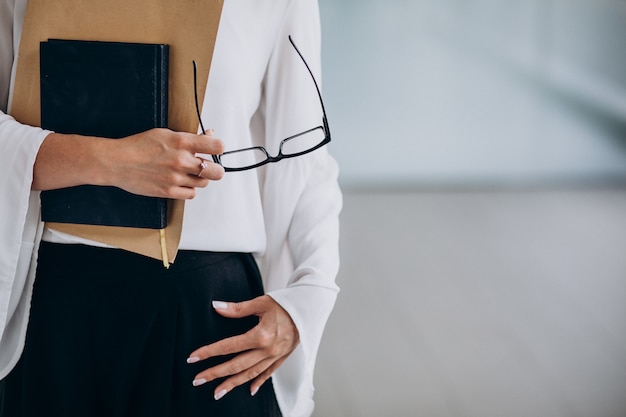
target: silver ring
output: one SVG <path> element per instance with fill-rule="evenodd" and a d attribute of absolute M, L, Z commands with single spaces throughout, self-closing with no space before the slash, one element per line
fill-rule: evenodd
<path fill-rule="evenodd" d="M 200 165 L 200 171 L 197 175 L 198 177 L 202 177 L 202 175 L 201 175 L 204 169 L 206 169 L 208 166 L 207 162 L 203 160 L 202 161 Z"/>

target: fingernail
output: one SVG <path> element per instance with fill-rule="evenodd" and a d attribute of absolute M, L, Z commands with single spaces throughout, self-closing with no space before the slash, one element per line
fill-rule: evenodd
<path fill-rule="evenodd" d="M 251 392 L 251 396 L 255 396 L 259 390 L 259 387 L 255 387 L 257 388 L 253 388 Z"/>
<path fill-rule="evenodd" d="M 200 358 L 198 357 L 191 357 L 187 358 L 187 364 L 192 364 L 200 361 Z"/>
<path fill-rule="evenodd" d="M 214 308 L 218 310 L 226 310 L 228 306 L 229 305 L 225 302 L 221 301 L 214 301 L 212 302 L 213 308 Z"/>
<path fill-rule="evenodd" d="M 209 130 L 208 128 L 207 135 L 212 136 L 214 134 L 215 130 L 212 128 L 210 128 Z"/>
<path fill-rule="evenodd" d="M 206 379 L 202 378 L 198 379 L 196 379 L 192 382 L 193 386 L 199 386 L 205 384 L 207 382 Z"/>
<path fill-rule="evenodd" d="M 222 398 L 227 394 L 227 390 L 226 389 L 222 389 L 222 390 L 218 392 L 214 395 L 214 399 L 216 400 L 220 400 Z"/>

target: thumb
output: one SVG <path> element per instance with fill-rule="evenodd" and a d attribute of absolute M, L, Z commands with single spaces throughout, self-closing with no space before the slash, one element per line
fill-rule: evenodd
<path fill-rule="evenodd" d="M 256 315 L 260 315 L 260 297 L 251 300 L 240 302 L 228 302 L 215 300 L 211 302 L 213 307 L 221 316 L 232 318 L 241 318 Z"/>

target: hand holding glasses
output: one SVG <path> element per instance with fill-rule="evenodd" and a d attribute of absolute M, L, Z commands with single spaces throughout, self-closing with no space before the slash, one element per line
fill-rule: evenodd
<path fill-rule="evenodd" d="M 307 130 L 284 139 L 280 142 L 279 153 L 275 156 L 271 156 L 264 147 L 259 146 L 229 151 L 227 151 L 220 155 L 213 155 L 213 161 L 223 166 L 225 172 L 242 171 L 256 168 L 269 163 L 277 162 L 283 159 L 297 157 L 311 152 L 321 147 L 330 142 L 331 137 L 324 105 L 318 84 L 308 64 L 290 36 L 289 41 L 306 67 L 314 83 L 320 102 L 323 114 L 322 125 Z M 197 89 L 196 64 L 194 60 L 194 75 L 195 105 L 200 125 L 203 133 L 206 132 L 201 118 L 198 101 Z"/>

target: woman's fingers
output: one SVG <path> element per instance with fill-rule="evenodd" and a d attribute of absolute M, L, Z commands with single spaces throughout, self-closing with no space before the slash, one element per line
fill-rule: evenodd
<path fill-rule="evenodd" d="M 265 359 L 255 364 L 246 370 L 232 376 L 221 383 L 214 389 L 214 396 L 217 401 L 235 388 L 253 380 L 266 373 L 268 369 L 273 368 L 274 359 Z M 262 384 L 261 382 L 256 389 L 251 388 L 250 393 L 251 395 L 255 395 Z M 265 380 L 271 376 L 272 371 Z"/>
<path fill-rule="evenodd" d="M 282 364 L 286 360 L 286 356 L 270 364 L 270 366 L 263 371 L 253 382 L 250 387 L 250 392 L 253 397 L 256 394 L 260 388 L 271 376 Z M 219 387 L 215 390 L 217 391 L 223 389 Z"/>
<path fill-rule="evenodd" d="M 194 150 L 195 153 L 213 155 L 218 155 L 224 153 L 224 147 L 222 141 L 208 134 L 202 135 L 186 134 L 191 135 L 191 139 L 192 145 L 195 149 Z"/>
<path fill-rule="evenodd" d="M 196 158 L 197 165 L 191 168 L 191 176 L 205 179 L 210 180 L 218 180 L 222 178 L 224 174 L 224 168 L 220 165 L 209 160 L 202 158 Z"/>
<path fill-rule="evenodd" d="M 245 352 L 230 360 L 203 371 L 196 375 L 192 383 L 195 387 L 217 379 L 230 376 L 232 377 L 223 383 L 227 385 L 229 391 L 236 386 L 243 384 L 257 377 L 270 366 L 273 361 L 271 358 L 267 358 L 260 350 L 253 350 Z M 264 364 L 264 367 L 258 365 Z"/>

